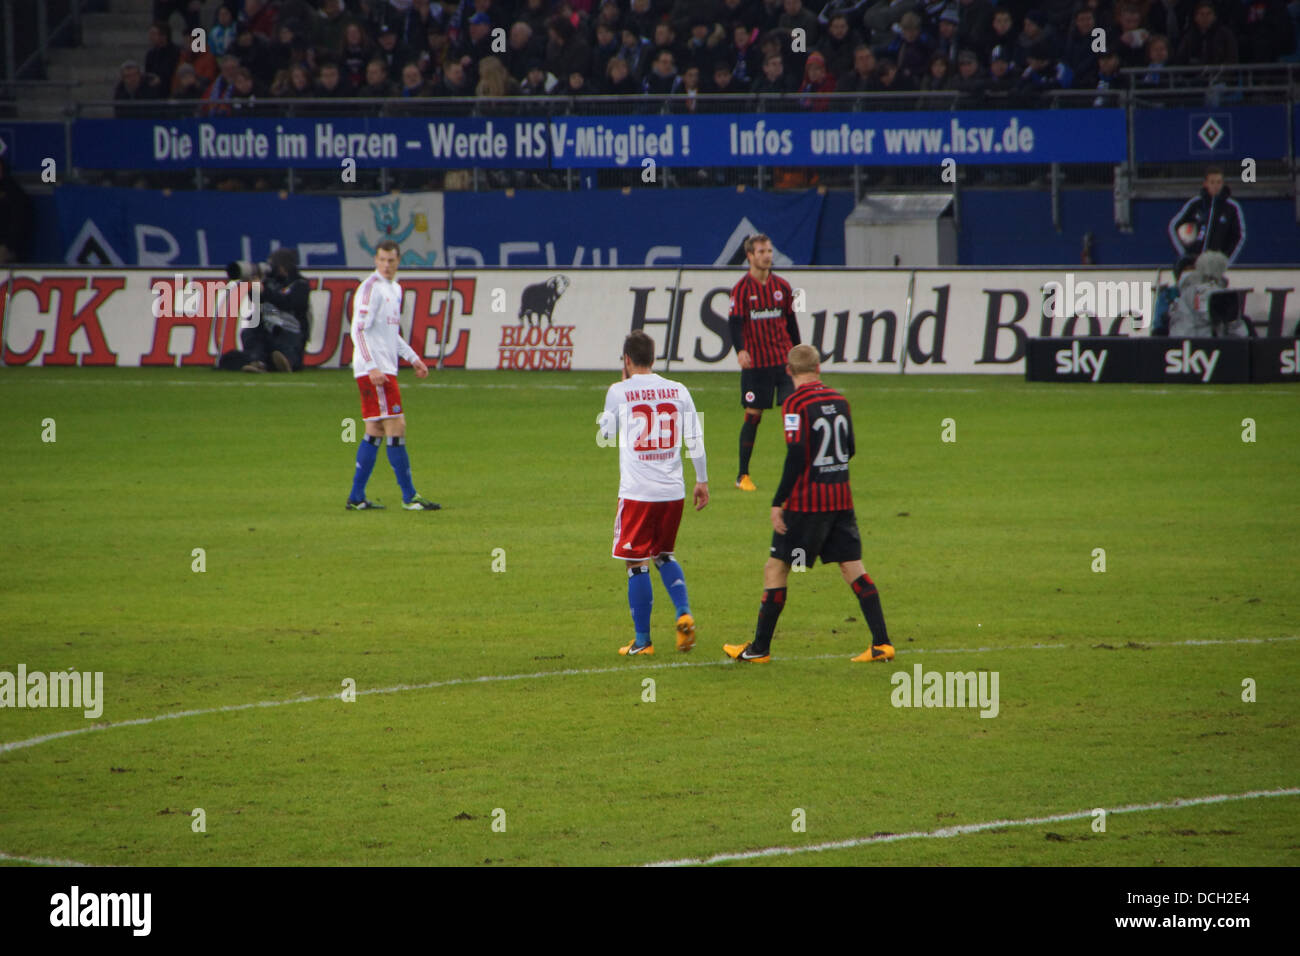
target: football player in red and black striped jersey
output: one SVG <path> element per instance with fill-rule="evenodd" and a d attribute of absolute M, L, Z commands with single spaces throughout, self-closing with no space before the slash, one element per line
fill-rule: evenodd
<path fill-rule="evenodd" d="M 799 345 L 789 350 L 787 367 L 796 388 L 782 406 L 787 452 L 782 478 L 773 499 L 771 517 L 774 533 L 769 557 L 764 568 L 764 589 L 754 640 L 748 644 L 724 645 L 725 654 L 740 661 L 770 662 L 770 643 L 786 598 L 788 575 L 792 565 L 811 566 L 819 556 L 824 563 L 838 562 L 842 575 L 856 596 L 872 635 L 872 646 L 853 661 L 888 661 L 896 655 L 887 633 L 878 591 L 861 562 L 861 542 L 854 511 L 849 479 L 849 462 L 856 449 L 849 405 L 844 396 L 820 383 L 819 352 L 811 345 Z"/>
<path fill-rule="evenodd" d="M 730 301 L 729 324 L 732 341 L 741 370 L 741 393 L 745 416 L 740 435 L 740 451 L 737 488 L 747 491 L 757 490 L 749 475 L 750 460 L 762 411 L 772 407 L 773 392 L 782 403 L 795 388 L 786 369 L 786 356 L 792 347 L 801 341 L 793 305 L 793 290 L 788 282 L 772 273 L 773 248 L 769 236 L 750 235 L 743 243 L 750 269 L 733 288 Z"/>

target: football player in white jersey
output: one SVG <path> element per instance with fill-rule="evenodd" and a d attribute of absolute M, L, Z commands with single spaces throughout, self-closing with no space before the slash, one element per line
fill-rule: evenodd
<path fill-rule="evenodd" d="M 348 510 L 370 510 L 384 507 L 366 499 L 365 490 L 381 444 L 386 444 L 388 457 L 403 495 L 403 509 L 437 511 L 441 506 L 420 496 L 414 488 L 405 439 L 405 423 L 397 377 L 398 356 L 409 361 L 420 379 L 428 376 L 428 366 L 400 335 L 402 288 L 395 280 L 400 256 L 399 244 L 390 239 L 381 241 L 376 248 L 375 271 L 365 278 L 354 296 L 351 329 L 353 348 L 352 368 L 361 396 L 365 433 L 357 453 L 353 487 L 346 505 Z"/>
<path fill-rule="evenodd" d="M 690 394 L 686 387 L 652 372 L 656 343 L 641 330 L 628 334 L 623 347 L 623 379 L 609 388 L 599 421 L 602 445 L 619 445 L 620 483 L 612 557 L 627 562 L 628 598 L 634 625 L 634 639 L 618 652 L 628 656 L 655 653 L 649 633 L 653 594 L 648 564 L 653 561 L 676 609 L 676 644 L 680 651 L 688 651 L 695 645 L 695 620 L 691 615 L 683 571 L 672 555 L 683 509 L 684 493 L 681 447 L 684 442 L 696 473 L 693 500 L 697 512 L 709 502 L 706 458 L 700 421 Z"/>

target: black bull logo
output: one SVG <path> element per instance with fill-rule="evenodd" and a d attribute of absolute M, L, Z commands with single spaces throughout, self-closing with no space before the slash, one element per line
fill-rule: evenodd
<path fill-rule="evenodd" d="M 548 327 L 552 325 L 552 316 L 554 308 L 559 298 L 570 285 L 570 280 L 565 276 L 556 274 L 543 282 L 527 286 L 522 293 L 518 319 L 521 325 L 526 323 L 532 326 L 540 326 L 543 317 Z"/>

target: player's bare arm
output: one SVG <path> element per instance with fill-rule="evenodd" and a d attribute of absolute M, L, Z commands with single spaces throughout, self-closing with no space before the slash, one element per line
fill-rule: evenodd
<path fill-rule="evenodd" d="M 742 349 L 737 352 L 737 358 L 740 368 L 744 369 L 748 369 L 752 367 L 752 360 L 749 354 L 746 350 Z"/>
<path fill-rule="evenodd" d="M 771 522 L 774 530 L 779 534 L 785 534 L 787 530 L 783 516 L 783 508 L 779 506 L 773 506 L 771 509 Z"/>
<path fill-rule="evenodd" d="M 694 505 L 697 512 L 701 510 L 709 503 L 709 494 L 707 482 L 697 482 L 694 487 L 693 496 Z"/>

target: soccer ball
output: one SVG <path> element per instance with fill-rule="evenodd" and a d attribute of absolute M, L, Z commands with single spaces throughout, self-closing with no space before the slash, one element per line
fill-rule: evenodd
<path fill-rule="evenodd" d="M 1190 244 L 1195 240 L 1197 233 L 1197 225 L 1193 222 L 1188 222 L 1180 225 L 1176 230 L 1176 234 L 1181 242 L 1186 246 Z"/>

